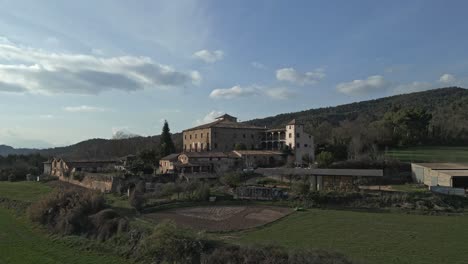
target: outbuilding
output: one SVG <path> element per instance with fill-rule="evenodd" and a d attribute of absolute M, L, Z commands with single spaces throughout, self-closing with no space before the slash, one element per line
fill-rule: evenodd
<path fill-rule="evenodd" d="M 468 189 L 468 164 L 460 163 L 412 163 L 412 177 L 415 182 L 424 184 L 430 187 L 433 186 L 438 186 Z"/>

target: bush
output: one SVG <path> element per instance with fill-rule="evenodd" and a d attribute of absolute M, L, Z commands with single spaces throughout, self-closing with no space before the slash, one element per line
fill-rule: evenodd
<path fill-rule="evenodd" d="M 200 263 L 200 257 L 205 247 L 205 243 L 203 239 L 189 230 L 186 230 L 176 227 L 175 224 L 166 222 L 158 225 L 148 237 L 144 238 L 141 245 L 138 250 L 138 255 L 143 258 L 148 259 L 153 263 Z"/>
<path fill-rule="evenodd" d="M 102 195 L 91 191 L 84 191 L 60 190 L 49 195 L 37 202 L 31 205 L 28 210 L 28 214 L 31 220 L 45 226 L 53 232 L 65 235 L 85 235 L 102 239 L 107 239 L 120 230 L 125 228 L 125 224 L 126 220 L 121 218 L 117 213 L 109 209 L 105 209 L 105 200 Z"/>
<path fill-rule="evenodd" d="M 302 181 L 295 182 L 293 183 L 291 188 L 294 194 L 298 195 L 299 196 L 303 196 L 307 195 L 310 191 L 310 182 L 306 180 L 300 180 Z"/>
<path fill-rule="evenodd" d="M 81 182 L 84 178 L 84 173 L 82 172 L 74 172 L 72 177 L 74 181 L 75 180 L 79 181 Z"/>
<path fill-rule="evenodd" d="M 227 173 L 222 176 L 220 180 L 222 183 L 232 188 L 234 188 L 240 185 L 241 179 L 241 175 L 238 173 L 230 172 L 232 173 Z"/>
<path fill-rule="evenodd" d="M 136 209 L 139 213 L 142 210 L 146 202 L 145 195 L 144 197 L 145 189 L 145 184 L 143 181 L 139 181 L 135 187 L 135 188 L 131 194 L 130 195 L 129 199 L 130 205 Z"/>
<path fill-rule="evenodd" d="M 316 158 L 318 165 L 319 168 L 325 168 L 329 166 L 333 163 L 334 160 L 332 152 L 324 151 L 319 154 L 318 154 Z"/>
<path fill-rule="evenodd" d="M 210 188 L 207 184 L 201 183 L 196 189 L 193 196 L 192 197 L 193 200 L 200 201 L 206 201 L 209 199 L 210 193 Z"/>

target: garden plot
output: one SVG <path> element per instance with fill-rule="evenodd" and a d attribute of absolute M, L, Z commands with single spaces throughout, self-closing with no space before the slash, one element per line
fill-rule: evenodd
<path fill-rule="evenodd" d="M 166 220 L 171 220 L 180 226 L 209 231 L 229 231 L 246 229 L 264 225 L 279 219 L 293 212 L 288 208 L 268 206 L 209 206 L 205 207 L 196 207 L 173 209 L 145 215 L 144 218 L 157 223 Z"/>

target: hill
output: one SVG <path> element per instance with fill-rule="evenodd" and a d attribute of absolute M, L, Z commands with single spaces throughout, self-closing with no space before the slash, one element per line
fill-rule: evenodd
<path fill-rule="evenodd" d="M 318 144 L 330 143 L 342 140 L 349 143 L 352 138 L 360 136 L 360 140 L 371 139 L 378 142 L 375 133 L 384 133 L 376 128 L 377 122 L 382 121 L 389 113 L 416 108 L 425 110 L 432 116 L 427 129 L 433 144 L 468 144 L 468 120 L 466 116 L 468 109 L 468 90 L 456 87 L 449 87 L 419 92 L 399 95 L 337 106 L 314 109 L 299 112 L 287 113 L 265 118 L 250 120 L 245 123 L 259 126 L 278 127 L 283 126 L 293 119 L 297 119 L 304 123 L 306 131 L 314 135 Z"/>
<path fill-rule="evenodd" d="M 132 154 L 136 154 L 140 151 L 145 150 L 158 149 L 160 135 L 155 136 L 143 137 L 136 137 L 120 139 L 92 139 L 80 142 L 76 144 L 64 147 L 60 147 L 40 150 L 36 149 L 15 149 L 9 146 L 4 145 L 0 146 L 0 156 L 6 156 L 11 154 L 24 155 L 35 153 L 38 153 L 46 157 L 53 157 L 55 156 L 72 159 L 102 159 L 117 158 Z M 177 133 L 172 135 L 177 149 L 181 151 L 182 137 L 180 133 Z"/>
<path fill-rule="evenodd" d="M 16 149 L 10 146 L 4 145 L 0 145 L 0 156 L 15 155 L 25 155 L 37 152 L 38 151 L 40 151 L 37 149 L 32 149 L 20 148 Z"/>

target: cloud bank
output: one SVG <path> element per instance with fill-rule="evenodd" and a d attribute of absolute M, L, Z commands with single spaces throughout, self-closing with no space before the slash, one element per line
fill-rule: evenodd
<path fill-rule="evenodd" d="M 178 87 L 192 84 L 197 85 L 201 80 L 201 76 L 197 71 L 187 72 L 178 71 L 169 66 L 156 63 L 151 58 L 145 57 L 124 56 L 116 57 L 100 57 L 93 55 L 65 53 L 55 53 L 33 48 L 18 46 L 10 42 L 2 41 L 0 45 L 0 92 L 46 94 L 68 93 L 73 94 L 96 94 L 110 90 L 133 91 L 152 88 L 166 89 L 172 87 Z"/>

